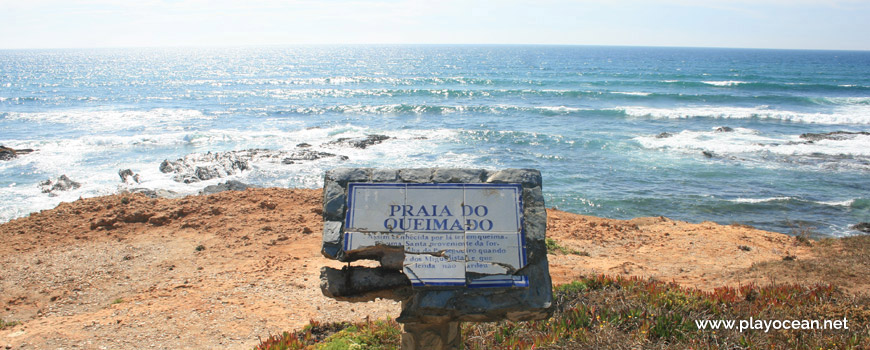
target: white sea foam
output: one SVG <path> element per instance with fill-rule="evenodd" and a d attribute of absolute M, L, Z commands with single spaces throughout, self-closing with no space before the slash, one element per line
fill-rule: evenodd
<path fill-rule="evenodd" d="M 610 93 L 615 94 L 617 94 L 635 96 L 647 96 L 651 95 L 651 93 L 645 92 L 627 92 L 613 91 Z"/>
<path fill-rule="evenodd" d="M 706 118 L 733 119 L 749 119 L 753 118 L 766 119 L 773 119 L 792 122 L 822 124 L 870 124 L 870 107 L 853 105 L 835 108 L 832 113 L 807 113 L 767 109 L 766 106 L 752 107 L 729 107 L 707 106 L 671 108 L 654 108 L 638 106 L 615 107 L 611 109 L 624 112 L 627 116 L 636 117 L 643 117 L 669 119 Z"/>
<path fill-rule="evenodd" d="M 851 200 L 837 201 L 818 201 L 817 203 L 825 205 L 834 206 L 839 206 L 850 207 L 855 201 L 855 199 L 849 199 Z"/>
<path fill-rule="evenodd" d="M 770 155 L 774 155 L 782 157 L 823 157 L 870 158 L 870 135 L 856 135 L 846 140 L 820 140 L 810 143 L 796 135 L 781 137 L 766 136 L 752 129 L 736 128 L 731 132 L 703 131 L 685 130 L 668 137 L 644 136 L 634 138 L 643 148 L 669 150 L 694 155 L 706 152 L 722 157 L 735 156 L 739 158 L 758 159 Z"/>
<path fill-rule="evenodd" d="M 183 109 L 164 109 L 160 108 L 146 111 L 132 110 L 105 110 L 101 109 L 89 110 L 76 110 L 49 112 L 37 112 L 27 113 L 11 112 L 7 114 L 6 119 L 58 124 L 66 124 L 76 128 L 102 131 L 121 130 L 133 127 L 164 127 L 168 125 L 176 125 L 188 122 L 192 119 L 210 119 L 214 116 L 208 116 L 197 110 Z"/>
<path fill-rule="evenodd" d="M 736 203 L 748 203 L 753 204 L 770 202 L 783 201 L 787 201 L 793 199 L 793 197 L 789 197 L 785 196 L 786 197 L 779 197 L 757 198 L 739 198 L 727 200 Z"/>
<path fill-rule="evenodd" d="M 747 82 L 743 81 L 702 81 L 702 83 L 706 84 L 720 87 L 735 86 L 743 84 L 747 84 Z"/>
<path fill-rule="evenodd" d="M 0 223 L 32 212 L 53 207 L 61 202 L 114 193 L 123 188 L 160 188 L 184 194 L 197 193 L 202 187 L 232 179 L 263 186 L 304 187 L 310 188 L 322 186 L 322 175 L 325 170 L 342 166 L 366 166 L 395 167 L 396 163 L 409 167 L 422 167 L 433 166 L 450 167 L 475 166 L 478 155 L 442 150 L 437 157 L 431 157 L 433 148 L 453 144 L 459 131 L 451 129 L 425 130 L 421 129 L 386 131 L 344 124 L 320 128 L 273 129 L 253 130 L 219 129 L 194 132 L 179 131 L 128 136 L 111 135 L 101 136 L 84 136 L 74 139 L 48 140 L 3 140 L 3 144 L 12 145 L 18 148 L 36 148 L 37 152 L 0 163 L 0 170 L 5 174 L 13 173 L 22 175 L 14 184 L 0 188 L 0 202 L 16 204 L 0 207 Z M 174 182 L 171 175 L 160 172 L 159 165 L 162 160 L 179 158 L 189 153 L 256 148 L 292 150 L 301 142 L 312 144 L 312 149 L 350 157 L 345 162 L 338 157 L 328 157 L 299 164 L 282 164 L 279 160 L 265 159 L 252 162 L 251 169 L 229 177 L 189 184 Z M 59 193 L 55 198 L 40 192 L 37 182 L 64 174 L 83 185 L 78 189 Z M 393 137 L 383 143 L 361 149 L 327 143 L 341 137 L 363 137 L 372 133 L 384 134 Z M 133 185 L 123 185 L 118 175 L 119 169 L 129 169 L 139 174 L 142 183 Z M 120 156 L 113 159 L 105 159 L 112 154 Z"/>
<path fill-rule="evenodd" d="M 728 201 L 738 203 L 747 203 L 751 204 L 775 202 L 790 201 L 796 201 L 808 203 L 812 203 L 830 206 L 843 206 L 847 207 L 851 206 L 855 199 L 846 200 L 842 201 L 819 201 L 807 200 L 799 198 L 787 196 L 776 196 L 778 197 L 756 198 L 744 198 L 728 199 Z"/>

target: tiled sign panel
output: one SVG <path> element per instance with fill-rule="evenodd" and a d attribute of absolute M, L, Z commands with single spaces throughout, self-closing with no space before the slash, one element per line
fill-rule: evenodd
<path fill-rule="evenodd" d="M 344 251 L 352 251 L 377 245 L 402 246 L 405 252 L 404 271 L 414 286 L 528 287 L 528 278 L 512 275 L 527 263 L 523 244 L 521 186 L 517 184 L 392 184 L 350 183 L 348 187 L 348 207 L 345 223 Z"/>

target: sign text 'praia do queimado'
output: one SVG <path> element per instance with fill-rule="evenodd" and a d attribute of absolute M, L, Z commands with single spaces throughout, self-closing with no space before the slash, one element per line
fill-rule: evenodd
<path fill-rule="evenodd" d="M 415 287 L 465 286 L 470 287 L 528 287 L 528 277 L 512 275 L 526 265 L 522 222 L 522 186 L 518 184 L 453 184 L 349 183 L 348 188 L 348 205 L 345 223 L 344 250 L 349 251 L 380 245 L 403 247 L 405 256 L 402 269 Z"/>

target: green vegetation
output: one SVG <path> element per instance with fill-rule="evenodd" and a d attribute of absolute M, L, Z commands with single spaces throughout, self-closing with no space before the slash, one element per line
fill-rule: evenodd
<path fill-rule="evenodd" d="M 589 256 L 588 252 L 583 252 L 572 249 L 561 245 L 555 240 L 551 238 L 546 239 L 547 252 L 550 254 L 561 254 L 566 255 L 570 254 L 584 256 Z"/>
<path fill-rule="evenodd" d="M 123 298 L 118 298 L 114 300 L 113 300 L 112 304 L 119 304 L 124 302 Z"/>
<path fill-rule="evenodd" d="M 312 321 L 301 331 L 294 333 L 284 332 L 281 336 L 273 335 L 260 343 L 254 350 L 282 350 L 305 349 L 339 350 L 344 349 L 376 350 L 383 349 L 398 349 L 401 341 L 401 326 L 394 321 L 388 320 L 368 321 L 357 324 L 344 323 L 322 324 Z"/>
<path fill-rule="evenodd" d="M 2 330 L 8 327 L 13 327 L 22 323 L 19 322 L 17 321 L 8 321 L 8 322 L 2 319 L 0 319 L 0 330 Z"/>
<path fill-rule="evenodd" d="M 720 288 L 710 292 L 684 288 L 675 284 L 634 278 L 593 276 L 554 289 L 554 316 L 547 320 L 527 322 L 463 323 L 463 336 L 466 349 L 567 349 L 584 348 L 653 349 L 672 348 L 719 349 L 745 348 L 788 349 L 860 349 L 870 347 L 870 300 L 866 297 L 853 297 L 829 285 L 800 286 L 796 285 L 780 285 L 764 287 L 746 285 L 735 288 Z M 391 321 L 368 322 L 357 324 L 339 324 L 323 325 L 313 322 L 300 332 L 273 336 L 261 342 L 256 350 L 301 349 L 398 349 L 400 341 L 401 326 Z M 747 330 L 741 333 L 735 330 L 699 330 L 694 320 L 819 320 L 848 319 L 849 330 Z"/>

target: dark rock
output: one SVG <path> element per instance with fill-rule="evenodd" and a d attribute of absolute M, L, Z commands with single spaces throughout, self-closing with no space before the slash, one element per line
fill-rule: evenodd
<path fill-rule="evenodd" d="M 338 300 L 359 302 L 373 300 L 381 298 L 400 300 L 405 298 L 411 284 L 409 279 L 401 272 L 389 269 L 352 266 L 340 270 L 328 267 L 321 268 L 321 290 L 324 295 Z"/>
<path fill-rule="evenodd" d="M 328 157 L 334 157 L 337 155 L 332 153 L 311 150 L 303 150 L 297 151 L 291 153 L 282 160 L 282 163 L 287 164 L 295 164 L 295 161 L 310 161 Z M 342 160 L 346 160 L 348 158 L 345 156 L 340 156 Z"/>
<path fill-rule="evenodd" d="M 221 192 L 228 191 L 243 191 L 252 186 L 235 180 L 229 180 L 225 182 L 215 185 L 209 185 L 202 189 L 199 193 L 201 195 L 208 195 Z"/>
<path fill-rule="evenodd" d="M 10 160 L 17 157 L 18 155 L 22 155 L 30 153 L 34 151 L 33 149 L 15 149 L 7 147 L 0 145 L 0 160 Z"/>
<path fill-rule="evenodd" d="M 131 169 L 122 169 L 124 170 L 119 170 L 119 175 L 123 183 L 138 183 L 140 182 L 140 178 L 139 174 L 135 174 Z"/>
<path fill-rule="evenodd" d="M 478 183 L 483 182 L 486 178 L 486 172 L 482 169 L 462 169 L 440 168 L 435 170 L 432 177 L 432 181 L 438 183 Z"/>
<path fill-rule="evenodd" d="M 342 160 L 347 160 L 346 156 L 306 149 L 293 151 L 284 151 L 264 149 L 249 149 L 223 152 L 193 153 L 173 161 L 165 160 L 160 164 L 160 171 L 164 173 L 174 173 L 173 180 L 179 182 L 190 183 L 229 176 L 251 169 L 250 163 L 259 161 L 276 163 L 293 164 L 329 157 L 338 157 Z"/>
<path fill-rule="evenodd" d="M 862 222 L 852 226 L 852 229 L 867 233 L 870 233 L 870 222 Z"/>
<path fill-rule="evenodd" d="M 800 134 L 800 138 L 811 141 L 830 140 L 846 140 L 851 139 L 858 135 L 870 135 L 870 132 L 858 132 L 836 131 L 837 132 L 821 133 L 805 133 L 801 135 Z"/>
<path fill-rule="evenodd" d="M 714 156 L 715 155 L 711 152 L 707 151 L 702 151 L 702 155 L 703 155 L 707 158 L 713 158 Z"/>
<path fill-rule="evenodd" d="M 655 137 L 660 139 L 663 138 L 668 138 L 673 136 L 673 134 L 667 132 L 663 132 L 659 134 Z"/>
<path fill-rule="evenodd" d="M 300 143 L 295 146 L 298 148 L 306 148 L 311 147 L 311 145 L 307 143 Z"/>
<path fill-rule="evenodd" d="M 333 141 L 328 142 L 327 145 L 348 145 L 357 148 L 364 149 L 370 146 L 378 144 L 386 140 L 392 138 L 388 136 L 376 134 L 372 134 L 365 137 L 359 138 L 340 138 Z"/>
<path fill-rule="evenodd" d="M 715 132 L 733 132 L 734 130 L 733 128 L 725 126 L 721 127 L 719 127 L 715 129 Z"/>
<path fill-rule="evenodd" d="M 125 193 L 138 193 L 150 198 L 179 198 L 183 196 L 176 192 L 168 190 L 162 189 L 135 188 L 134 188 L 122 192 Z"/>
<path fill-rule="evenodd" d="M 81 184 L 77 182 L 72 180 L 65 175 L 62 175 L 53 181 L 51 179 L 40 182 L 39 186 L 41 187 L 42 193 L 48 193 L 52 196 L 55 196 L 57 191 L 67 191 L 73 189 L 77 189 L 81 187 Z"/>

